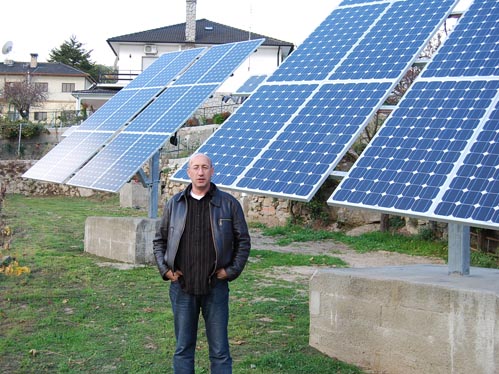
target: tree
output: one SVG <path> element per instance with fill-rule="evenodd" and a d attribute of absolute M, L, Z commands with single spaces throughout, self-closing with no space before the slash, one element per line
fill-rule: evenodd
<path fill-rule="evenodd" d="M 73 34 L 69 40 L 63 42 L 59 48 L 53 48 L 49 54 L 48 62 L 59 62 L 71 66 L 91 75 L 93 79 L 97 81 L 99 76 L 98 66 L 92 61 L 90 55 L 93 50 L 87 51 L 83 48 L 83 43 L 79 42 Z"/>
<path fill-rule="evenodd" d="M 39 105 L 40 104 L 47 100 L 47 93 L 45 92 L 43 87 L 31 81 L 29 75 L 27 75 L 22 81 L 5 84 L 3 92 L 4 99 L 18 111 L 23 119 L 27 119 L 29 115 L 30 107 Z"/>

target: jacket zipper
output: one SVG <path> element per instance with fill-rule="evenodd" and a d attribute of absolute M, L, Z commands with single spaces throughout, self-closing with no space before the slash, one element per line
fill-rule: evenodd
<path fill-rule="evenodd" d="M 214 245 L 215 253 L 215 262 L 214 267 L 212 273 L 211 273 L 208 281 L 211 288 L 211 280 L 214 274 L 216 273 L 218 261 L 218 252 L 217 243 L 214 236 L 214 232 L 212 212 L 211 202 L 210 201 L 209 208 L 210 222 L 211 230 L 211 234 Z"/>

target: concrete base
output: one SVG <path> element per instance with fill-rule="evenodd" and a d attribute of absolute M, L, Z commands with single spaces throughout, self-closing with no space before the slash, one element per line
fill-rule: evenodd
<path fill-rule="evenodd" d="M 149 206 L 149 202 L 150 198 L 149 193 L 149 189 L 143 186 L 140 182 L 134 181 L 127 183 L 121 188 L 120 193 L 120 207 L 138 208 L 137 209 L 143 208 L 147 209 Z"/>
<path fill-rule="evenodd" d="M 84 251 L 89 253 L 106 258 L 133 264 L 151 264 L 155 263 L 152 248 L 152 242 L 159 224 L 159 219 L 124 217 L 88 217 L 85 226 Z"/>
<path fill-rule="evenodd" d="M 394 374 L 420 374 L 424 373 L 439 374 L 494 374 L 499 373 L 499 270 L 472 267 L 469 276 L 450 276 L 446 266 L 434 265 L 415 265 L 394 267 L 320 270 L 310 280 L 310 345 L 332 357 L 379 373 Z"/>

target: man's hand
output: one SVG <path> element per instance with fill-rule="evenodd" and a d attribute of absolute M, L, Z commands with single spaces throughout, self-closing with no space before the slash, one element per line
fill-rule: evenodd
<path fill-rule="evenodd" d="M 174 272 L 172 270 L 168 270 L 166 274 L 166 276 L 169 280 L 173 282 L 178 281 L 178 280 L 183 274 L 182 272 L 178 270 Z"/>
<path fill-rule="evenodd" d="M 219 269 L 216 271 L 216 275 L 217 279 L 226 279 L 228 276 L 226 270 L 222 268 L 223 269 Z"/>

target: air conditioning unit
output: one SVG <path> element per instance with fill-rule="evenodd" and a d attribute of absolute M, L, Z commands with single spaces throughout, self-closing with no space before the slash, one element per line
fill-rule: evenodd
<path fill-rule="evenodd" d="M 158 53 L 156 45 L 145 45 L 144 48 L 144 53 L 148 55 L 156 55 Z"/>

